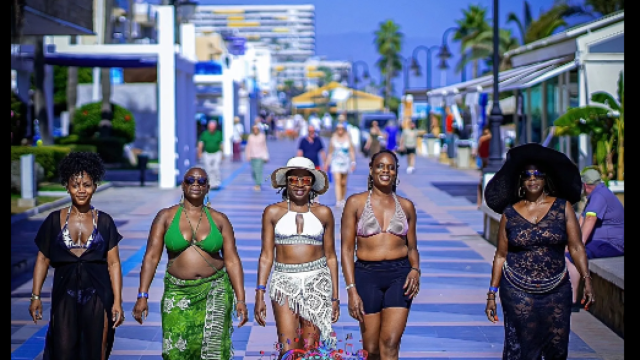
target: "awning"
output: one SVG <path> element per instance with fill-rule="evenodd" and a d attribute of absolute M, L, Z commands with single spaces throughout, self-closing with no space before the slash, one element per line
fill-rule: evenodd
<path fill-rule="evenodd" d="M 109 68 L 113 67 L 128 68 L 144 68 L 157 66 L 157 56 L 146 54 L 142 55 L 130 54 L 78 54 L 56 53 L 45 53 L 45 63 L 49 65 L 71 66 L 82 67 L 102 67 Z M 33 61 L 33 55 L 25 57 Z"/>
<path fill-rule="evenodd" d="M 24 6 L 23 13 L 24 18 L 21 32 L 22 36 L 42 36 L 65 35 L 96 35 L 92 30 L 55 17 L 47 14 L 28 6 Z"/>
<path fill-rule="evenodd" d="M 568 71 L 575 69 L 577 65 L 575 61 L 571 61 L 559 66 L 554 66 L 550 69 L 546 69 L 546 71 L 540 73 L 536 73 L 535 76 L 530 76 L 526 78 L 516 82 L 503 88 L 504 91 L 519 89 L 523 89 L 531 87 L 557 76 Z"/>
<path fill-rule="evenodd" d="M 472 80 L 432 90 L 428 92 L 428 97 L 432 98 L 455 94 L 481 91 L 486 92 L 492 92 L 493 82 L 493 74 L 489 74 Z M 498 78 L 500 82 L 500 91 L 505 90 L 504 87 L 513 83 L 542 69 L 552 68 L 559 64 L 567 62 L 568 58 L 558 58 L 535 64 L 527 65 L 503 71 L 498 74 Z"/>
<path fill-rule="evenodd" d="M 499 103 L 500 108 L 503 115 L 511 115 L 515 114 L 516 104 L 516 100 L 515 96 L 511 96 L 500 100 Z M 488 103 L 486 107 L 486 114 L 489 116 L 493 107 L 493 103 L 492 101 L 488 101 Z"/>

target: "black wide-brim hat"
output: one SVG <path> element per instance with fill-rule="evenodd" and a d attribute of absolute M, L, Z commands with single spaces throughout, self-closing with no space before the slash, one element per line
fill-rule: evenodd
<path fill-rule="evenodd" d="M 507 206 L 515 203 L 521 199 L 517 197 L 520 173 L 526 165 L 532 164 L 544 167 L 547 177 L 551 178 L 555 191 L 554 196 L 568 200 L 571 204 L 576 203 L 581 199 L 582 184 L 578 167 L 563 153 L 536 143 L 529 143 L 511 148 L 507 153 L 506 160 L 501 168 L 488 183 L 484 192 L 484 196 L 488 207 L 497 213 L 501 214 Z"/>

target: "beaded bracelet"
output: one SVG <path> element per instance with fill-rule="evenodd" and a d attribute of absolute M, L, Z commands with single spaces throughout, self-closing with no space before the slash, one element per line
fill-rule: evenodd
<path fill-rule="evenodd" d="M 137 299 L 143 298 L 147 299 L 149 298 L 149 294 L 145 292 L 140 292 L 139 294 L 138 292 Z"/>

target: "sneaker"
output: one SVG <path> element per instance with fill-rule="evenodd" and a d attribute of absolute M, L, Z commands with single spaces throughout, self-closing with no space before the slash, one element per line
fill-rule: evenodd
<path fill-rule="evenodd" d="M 414 168 L 412 167 L 408 167 L 406 171 L 408 175 L 409 174 L 412 174 L 414 172 Z"/>
<path fill-rule="evenodd" d="M 255 185 L 254 188 L 255 191 L 261 191 L 261 187 L 259 185 Z"/>
<path fill-rule="evenodd" d="M 345 200 L 340 200 L 342 201 L 338 201 L 335 206 L 338 208 L 343 208 L 346 202 Z"/>

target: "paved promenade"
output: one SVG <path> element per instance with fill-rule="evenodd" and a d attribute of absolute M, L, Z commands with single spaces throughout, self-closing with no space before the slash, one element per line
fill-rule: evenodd
<path fill-rule="evenodd" d="M 400 350 L 400 359 L 502 359 L 503 323 L 491 324 L 483 313 L 495 248 L 479 235 L 482 230 L 482 215 L 476 208 L 474 196 L 479 174 L 475 171 L 454 169 L 431 159 L 419 158 L 414 174 L 406 175 L 406 159 L 401 158 L 399 194 L 413 200 L 418 210 L 418 246 L 421 256 L 422 290 L 414 301 Z M 163 190 L 152 187 L 113 187 L 94 196 L 94 206 L 113 215 L 124 238 L 120 245 L 124 282 L 124 309 L 127 316 L 126 322 L 118 329 L 111 360 L 161 360 L 161 339 L 160 306 L 166 257 L 162 259 L 150 291 L 150 314 L 143 326 L 139 325 L 129 316 L 136 297 L 142 258 L 151 221 L 159 209 L 176 203 L 181 195 L 179 189 Z M 245 270 L 245 282 L 250 318 L 248 324 L 232 333 L 236 359 L 269 359 L 274 347 L 276 330 L 270 308 L 267 325 L 264 329 L 253 322 L 253 303 L 260 244 L 260 220 L 263 208 L 281 198 L 265 179 L 262 193 L 253 191 L 249 164 L 230 163 L 228 159 L 224 163 L 225 180 L 221 191 L 212 192 L 211 201 L 214 207 L 227 214 L 234 226 L 238 248 Z M 21 278 L 12 279 L 11 306 L 11 359 L 40 359 L 47 327 L 52 274 L 51 270 L 43 290 L 45 319 L 34 326 L 27 312 L 31 287 L 30 273 L 26 271 Z M 573 360 L 623 360 L 624 341 L 587 312 L 573 313 L 569 358 Z M 12 224 L 12 253 L 25 259 L 36 254 L 32 239 L 46 213 Z M 333 326 L 340 340 L 350 334 L 353 339 L 339 342 L 339 347 L 361 348 L 358 324 L 347 314 L 345 282 L 340 275 L 340 286 L 343 303 L 341 319 Z M 295 142 L 285 141 L 269 143 L 272 159 L 265 167 L 265 178 L 276 168 L 285 164 L 287 159 L 295 154 Z M 365 190 L 369 161 L 359 156 L 357 170 L 349 177 L 348 194 Z M 335 201 L 332 188 L 319 199 L 324 204 L 333 205 Z M 336 219 L 336 245 L 339 253 L 339 229 L 340 209 L 333 208 Z"/>

